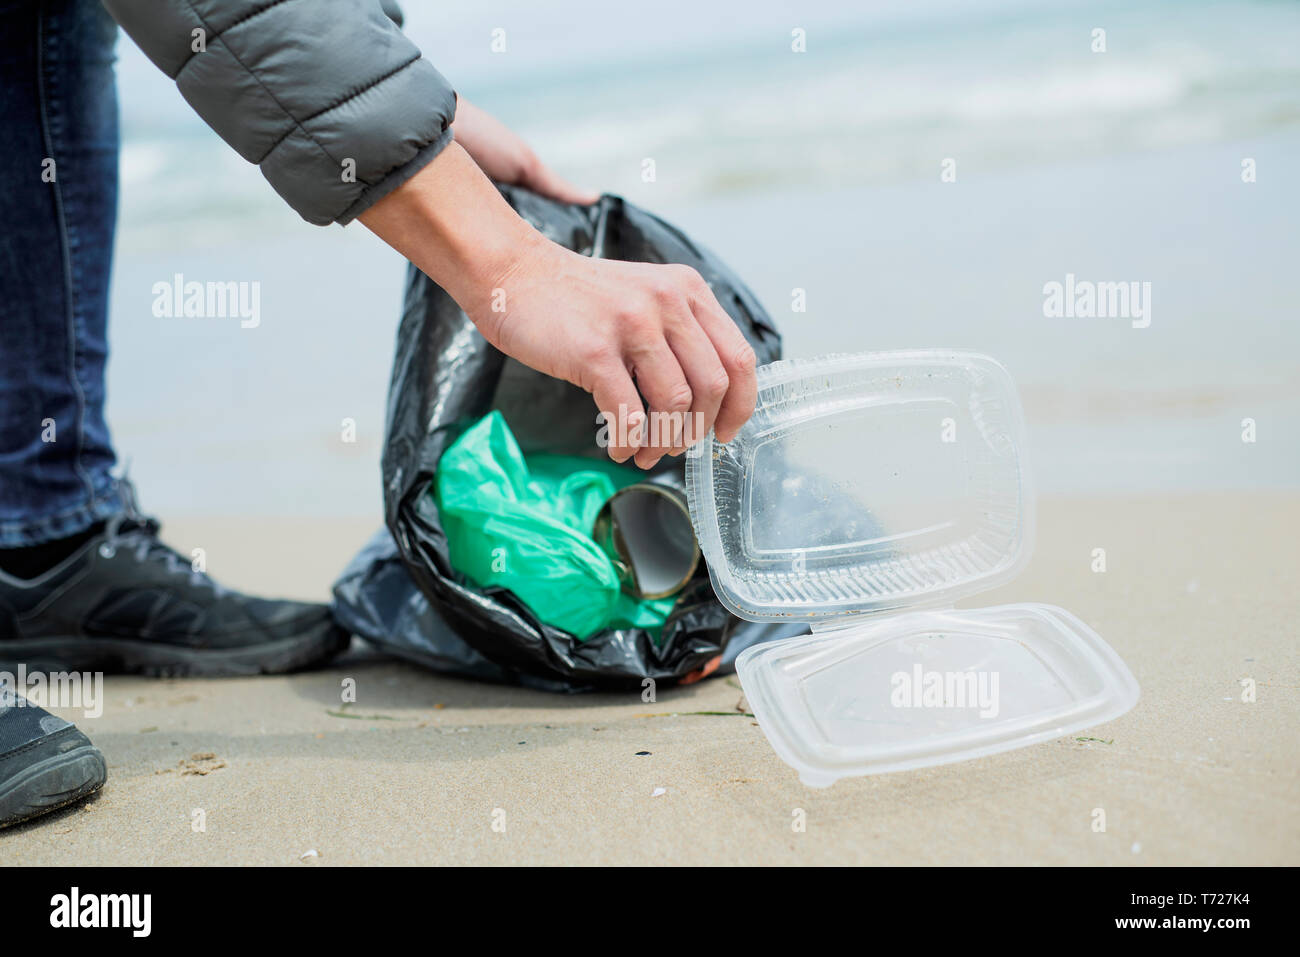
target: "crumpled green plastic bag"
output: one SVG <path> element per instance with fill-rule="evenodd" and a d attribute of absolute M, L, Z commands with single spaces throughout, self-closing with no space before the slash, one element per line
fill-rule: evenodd
<path fill-rule="evenodd" d="M 585 639 L 604 628 L 634 626 L 658 634 L 676 599 L 638 600 L 623 593 L 614 564 L 589 535 L 599 509 L 618 490 L 641 479 L 639 471 L 610 462 L 571 456 L 536 455 L 525 459 L 501 412 L 494 410 L 463 433 L 443 454 L 434 480 L 436 499 L 453 567 L 476 586 L 508 588 L 543 622 Z"/>

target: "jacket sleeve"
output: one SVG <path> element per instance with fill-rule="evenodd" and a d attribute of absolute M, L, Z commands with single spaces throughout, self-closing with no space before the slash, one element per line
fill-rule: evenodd
<path fill-rule="evenodd" d="M 314 224 L 347 223 L 418 172 L 451 142 L 456 100 L 452 88 L 389 17 L 397 6 L 389 0 L 103 0 L 108 11 L 155 64 L 176 81 L 179 91 L 202 118 L 246 160 L 258 164 L 269 183 L 303 218 Z"/>

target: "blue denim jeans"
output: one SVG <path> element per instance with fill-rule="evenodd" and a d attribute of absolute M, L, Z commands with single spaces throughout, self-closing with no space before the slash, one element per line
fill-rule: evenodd
<path fill-rule="evenodd" d="M 111 471 L 116 460 L 104 415 L 108 291 L 116 217 L 119 137 L 114 62 L 117 27 L 97 0 L 0 0 L 0 548 L 35 544 L 74 534 L 123 509 Z"/>

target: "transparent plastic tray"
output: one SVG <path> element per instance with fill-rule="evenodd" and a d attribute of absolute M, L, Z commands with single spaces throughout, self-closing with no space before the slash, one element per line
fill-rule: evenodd
<path fill-rule="evenodd" d="M 916 351 L 781 361 L 759 369 L 759 401 L 754 416 L 730 444 L 701 443 L 700 454 L 687 460 L 688 496 L 699 542 L 720 600 L 738 616 L 753 620 L 819 620 L 892 608 L 945 603 L 1003 582 L 1017 573 L 1030 549 L 1032 502 L 1024 453 L 1024 427 L 1014 386 L 1005 368 L 987 356 L 961 352 Z"/>
<path fill-rule="evenodd" d="M 742 653 L 736 664 L 750 706 L 774 749 L 810 786 L 825 786 L 844 776 L 898 771 L 964 760 L 1021 747 L 1104 723 L 1128 711 L 1138 701 L 1138 684 L 1118 656 L 1093 630 L 1065 610 L 1044 605 L 1019 604 L 960 611 L 902 613 L 828 632 L 755 646 Z"/>

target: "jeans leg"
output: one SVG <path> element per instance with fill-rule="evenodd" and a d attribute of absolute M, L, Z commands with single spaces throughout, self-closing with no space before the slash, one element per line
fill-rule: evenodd
<path fill-rule="evenodd" d="M 116 217 L 119 137 L 114 62 L 117 27 L 97 0 L 0 0 L 0 143 L 0 287 L 0 546 L 25 546 L 74 534 L 123 508 L 111 471 L 116 460 L 104 414 L 108 292 Z"/>

